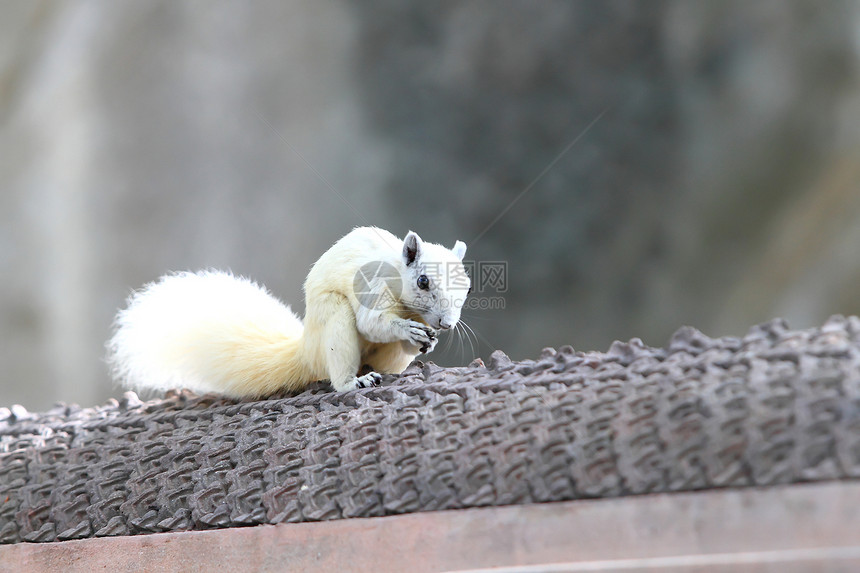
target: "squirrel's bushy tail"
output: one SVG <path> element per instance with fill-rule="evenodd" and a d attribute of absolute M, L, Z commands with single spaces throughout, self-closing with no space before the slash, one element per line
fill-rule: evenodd
<path fill-rule="evenodd" d="M 167 275 L 136 292 L 129 298 L 128 307 L 117 315 L 114 335 L 108 343 L 108 362 L 115 379 L 135 389 L 156 389 L 187 388 L 199 393 L 216 392 L 235 397 L 255 397 L 286 389 L 299 389 L 309 381 L 307 370 L 301 358 L 303 326 L 301 321 L 290 309 L 252 281 L 221 271 L 204 271 L 195 273 L 186 272 Z"/>

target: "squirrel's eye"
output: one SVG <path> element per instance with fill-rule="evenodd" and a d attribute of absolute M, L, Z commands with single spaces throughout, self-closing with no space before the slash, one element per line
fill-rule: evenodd
<path fill-rule="evenodd" d="M 430 282 L 427 276 L 425 275 L 420 275 L 417 280 L 417 284 L 418 288 L 424 290 L 428 290 Z"/>

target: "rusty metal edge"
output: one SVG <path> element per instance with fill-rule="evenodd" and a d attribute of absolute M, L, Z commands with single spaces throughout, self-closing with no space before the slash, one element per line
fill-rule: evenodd
<path fill-rule="evenodd" d="M 341 571 L 409 572 L 483 570 L 519 572 L 556 571 L 632 571 L 679 570 L 712 571 L 855 571 L 860 570 L 860 482 L 829 482 L 754 489 L 709 491 L 410 514 L 398 516 L 109 538 L 99 538 L 53 543 L 0 546 L 0 572 L 184 571 Z"/>

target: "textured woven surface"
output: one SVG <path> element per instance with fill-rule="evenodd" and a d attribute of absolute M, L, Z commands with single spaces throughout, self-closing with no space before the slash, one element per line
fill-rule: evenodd
<path fill-rule="evenodd" d="M 744 338 L 710 339 L 691 328 L 679 329 L 665 349 L 648 348 L 637 341 L 614 344 L 607 353 L 575 353 L 572 348 L 546 349 L 536 361 L 512 362 L 498 351 L 484 364 L 448 369 L 415 363 L 399 377 L 388 376 L 383 387 L 336 394 L 319 387 L 296 396 L 244 402 L 180 394 L 144 404 L 133 394 L 94 409 L 61 407 L 36 415 L 19 408 L 0 409 L 0 542 L 9 543 L 356 517 L 442 509 L 700 489 L 860 477 L 860 319 L 835 317 L 818 329 L 791 332 L 780 320 L 755 328 Z"/>

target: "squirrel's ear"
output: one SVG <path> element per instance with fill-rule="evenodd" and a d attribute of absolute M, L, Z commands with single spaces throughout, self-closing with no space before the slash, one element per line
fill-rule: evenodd
<path fill-rule="evenodd" d="M 461 261 L 463 260 L 466 252 L 467 248 L 466 244 L 458 240 L 452 249 L 452 251 L 457 258 Z"/>
<path fill-rule="evenodd" d="M 412 265 L 415 261 L 421 257 L 422 245 L 422 240 L 415 232 L 409 231 L 404 240 L 403 249 L 403 257 L 406 264 L 408 266 Z"/>

